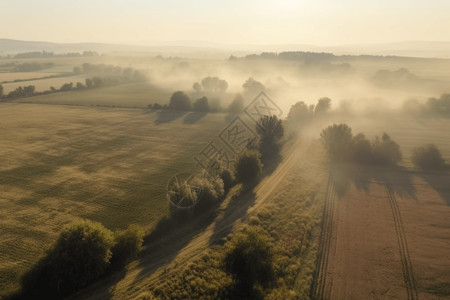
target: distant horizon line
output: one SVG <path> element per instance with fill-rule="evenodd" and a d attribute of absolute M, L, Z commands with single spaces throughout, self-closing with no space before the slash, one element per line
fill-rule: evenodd
<path fill-rule="evenodd" d="M 443 44 L 448 43 L 450 44 L 450 40 L 406 40 L 379 42 L 365 42 L 357 43 L 359 42 L 336 44 L 330 44 L 322 45 L 311 43 L 292 42 L 276 43 L 241 43 L 219 42 L 203 40 L 172 40 L 164 41 L 160 40 L 146 41 L 129 41 L 115 42 L 111 41 L 107 42 L 98 41 L 88 41 L 66 42 L 43 40 L 34 40 L 0 37 L 0 40 L 7 40 L 21 42 L 43 43 L 56 44 L 76 45 L 83 44 L 119 45 L 126 46 L 140 46 L 171 45 L 180 44 L 177 46 L 193 46 L 192 43 L 207 44 L 221 46 L 267 46 L 298 46 L 321 47 L 329 48 L 332 47 L 366 46 L 374 46 L 389 45 L 415 43 L 428 43 L 435 44 L 439 43 Z"/>

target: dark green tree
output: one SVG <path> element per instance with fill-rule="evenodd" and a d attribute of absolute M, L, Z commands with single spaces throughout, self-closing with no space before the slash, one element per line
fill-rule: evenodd
<path fill-rule="evenodd" d="M 329 111 L 329 110 L 331 106 L 331 99 L 326 97 L 319 99 L 317 104 L 315 107 L 314 113 L 317 115 L 321 115 L 324 114 Z"/>
<path fill-rule="evenodd" d="M 255 79 L 251 77 L 246 80 L 246 81 L 242 86 L 245 92 L 250 93 L 258 93 L 266 90 L 265 86 L 260 82 L 255 80 Z"/>
<path fill-rule="evenodd" d="M 291 106 L 291 107 L 288 114 L 287 119 L 291 121 L 298 122 L 307 122 L 311 120 L 312 119 L 312 115 L 311 110 L 305 102 L 301 101 L 300 101 Z"/>
<path fill-rule="evenodd" d="M 73 89 L 73 84 L 71 81 L 70 83 L 66 83 L 61 86 L 60 91 L 69 91 Z"/>
<path fill-rule="evenodd" d="M 402 155 L 400 151 L 400 146 L 396 142 L 392 140 L 388 134 L 384 133 L 381 138 L 377 137 L 376 138 L 372 145 L 373 150 L 374 162 L 379 164 L 392 165 L 396 164 L 402 160 Z"/>
<path fill-rule="evenodd" d="M 236 170 L 235 172 L 237 181 L 243 183 L 246 187 L 250 187 L 257 182 L 262 172 L 262 165 L 260 156 L 260 153 L 254 150 L 246 150 L 239 156 L 236 165 Z"/>
<path fill-rule="evenodd" d="M 78 66 L 77 66 L 73 68 L 73 73 L 76 74 L 77 74 L 77 75 L 82 73 L 82 69 Z"/>
<path fill-rule="evenodd" d="M 112 254 L 111 261 L 111 266 L 114 268 L 119 268 L 124 266 L 130 258 L 131 258 L 141 251 L 145 232 L 141 227 L 134 225 L 130 225 L 127 229 L 123 231 L 119 231 L 115 233 L 115 244 L 111 250 Z"/>
<path fill-rule="evenodd" d="M 210 108 L 209 109 L 208 99 L 207 97 L 203 97 L 197 100 L 193 103 L 193 110 L 201 112 L 208 112 Z"/>
<path fill-rule="evenodd" d="M 260 118 L 257 122 L 256 127 L 257 132 L 260 137 L 260 141 L 259 148 L 264 162 L 272 158 L 280 152 L 279 140 L 283 137 L 284 133 L 284 129 L 281 120 L 276 117 L 277 116 L 271 115 L 273 116 L 264 116 Z"/>
<path fill-rule="evenodd" d="M 30 297 L 44 298 L 48 299 L 59 298 L 86 286 L 100 277 L 106 270 L 109 266 L 109 262 L 111 257 L 111 248 L 114 244 L 114 237 L 112 232 L 104 227 L 99 223 L 88 221 L 81 221 L 65 227 L 57 240 L 47 253 L 23 278 L 22 284 L 23 293 Z"/>
<path fill-rule="evenodd" d="M 218 77 L 211 77 L 209 76 L 202 79 L 201 84 L 203 88 L 205 91 L 214 92 L 224 92 L 226 91 L 228 87 L 228 83 L 224 80 L 223 80 Z"/>
<path fill-rule="evenodd" d="M 189 110 L 192 108 L 191 101 L 188 95 L 181 91 L 178 91 L 172 94 L 169 105 L 172 109 L 177 110 Z"/>
<path fill-rule="evenodd" d="M 440 169 L 445 167 L 445 162 L 439 149 L 433 144 L 430 144 L 414 148 L 412 152 L 412 160 L 415 165 L 419 168 L 424 169 Z"/>
<path fill-rule="evenodd" d="M 243 95 L 237 94 L 236 95 L 232 102 L 228 108 L 228 112 L 234 114 L 239 114 L 243 111 L 244 107 L 244 100 L 242 96 Z"/>
<path fill-rule="evenodd" d="M 352 134 L 352 129 L 348 125 L 344 124 L 336 124 L 327 127 L 320 133 L 321 141 L 328 154 L 329 158 L 333 161 L 341 161 L 345 160 L 349 158 L 349 154 L 351 150 L 353 137 Z"/>
<path fill-rule="evenodd" d="M 93 86 L 93 84 L 92 79 L 88 78 L 86 78 L 85 83 L 86 83 L 86 87 L 88 88 L 92 88 Z"/>
<path fill-rule="evenodd" d="M 244 299 L 250 299 L 259 298 L 262 296 L 258 291 L 258 287 L 266 288 L 271 286 L 274 281 L 273 250 L 267 237 L 255 230 L 249 230 L 246 232 L 237 234 L 225 245 L 226 249 L 224 260 L 224 267 L 227 272 L 232 275 L 235 282 L 235 296 Z"/>
<path fill-rule="evenodd" d="M 359 163 L 366 164 L 370 164 L 374 162 L 372 145 L 371 145 L 370 141 L 366 138 L 364 134 L 360 133 L 353 138 L 352 145 L 351 157 L 354 162 Z"/>
<path fill-rule="evenodd" d="M 202 89 L 202 86 L 197 82 L 196 81 L 193 85 L 193 89 L 198 93 L 200 93 Z"/>

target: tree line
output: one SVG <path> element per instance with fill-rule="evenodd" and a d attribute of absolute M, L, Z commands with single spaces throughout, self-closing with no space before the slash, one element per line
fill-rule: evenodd
<path fill-rule="evenodd" d="M 28 72 L 37 71 L 53 67 L 55 64 L 52 62 L 45 63 L 31 62 L 20 63 L 14 62 L 10 62 L 12 63 L 7 63 L 0 66 L 3 67 L 11 67 L 13 72 Z"/>
<path fill-rule="evenodd" d="M 352 130 L 347 124 L 334 124 L 322 130 L 320 138 L 331 162 L 348 162 L 366 165 L 377 165 L 394 166 L 401 162 L 403 156 L 400 150 L 400 146 L 387 133 L 383 133 L 381 137 L 377 136 L 371 141 L 367 139 L 363 133 L 353 135 Z M 435 169 L 443 169 L 447 168 L 445 160 L 437 146 L 432 143 L 412 148 L 412 162 L 417 168 L 426 170 Z"/>
<path fill-rule="evenodd" d="M 19 59 L 28 58 L 48 58 L 69 57 L 85 57 L 96 56 L 100 55 L 97 52 L 93 51 L 85 51 L 81 53 L 76 52 L 62 53 L 56 54 L 53 52 L 43 51 L 41 52 L 37 51 L 35 52 L 29 52 L 19 53 L 13 56 L 12 57 L 13 58 Z M 12 58 L 9 55 L 8 58 Z"/>
<path fill-rule="evenodd" d="M 101 65 L 83 64 L 83 69 L 80 67 L 74 67 L 74 74 L 80 74 L 85 72 L 81 70 L 86 70 L 85 74 L 93 74 L 98 73 L 94 70 L 104 70 L 101 75 L 98 75 L 87 78 L 82 82 L 75 82 L 77 83 L 70 82 L 62 84 L 60 88 L 50 87 L 50 89 L 45 91 L 40 92 L 36 91 L 34 85 L 24 86 L 20 86 L 7 94 L 4 94 L 4 89 L 2 85 L 0 85 L 0 99 L 14 99 L 18 98 L 42 95 L 59 92 L 65 92 L 75 90 L 91 89 L 117 85 L 146 80 L 145 76 L 141 71 L 130 68 L 122 68 L 110 65 Z M 79 73 L 75 73 L 75 69 L 80 69 Z M 112 69 L 115 72 L 108 72 Z"/>
<path fill-rule="evenodd" d="M 433 117 L 450 118 L 450 94 L 442 94 L 439 98 L 433 97 L 428 98 L 424 103 L 420 102 L 417 100 L 410 100 L 404 103 L 403 107 L 405 111 L 414 116 L 419 117 Z"/>

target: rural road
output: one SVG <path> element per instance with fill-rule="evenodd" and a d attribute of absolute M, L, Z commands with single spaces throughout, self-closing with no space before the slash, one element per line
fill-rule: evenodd
<path fill-rule="evenodd" d="M 207 247 L 216 240 L 227 235 L 235 224 L 248 212 L 255 210 L 267 201 L 300 157 L 307 151 L 311 144 L 311 140 L 298 140 L 290 146 L 283 160 L 273 173 L 264 178 L 254 190 L 255 198 L 252 206 L 250 207 L 225 199 L 219 210 L 219 214 L 210 225 L 203 229 L 195 231 L 188 235 L 173 234 L 169 237 L 161 241 L 147 245 L 141 258 L 136 262 L 131 263 L 128 267 L 125 274 L 116 274 L 110 279 L 97 283 L 83 291 L 74 295 L 68 299 L 132 299 L 137 297 L 140 293 L 150 290 L 152 286 L 176 273 L 180 267 L 200 256 Z M 165 269 L 167 265 L 173 261 L 177 261 L 177 268 Z"/>

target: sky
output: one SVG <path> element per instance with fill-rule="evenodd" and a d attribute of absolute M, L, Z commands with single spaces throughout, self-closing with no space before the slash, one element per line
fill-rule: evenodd
<path fill-rule="evenodd" d="M 63 42 L 89 42 L 143 44 L 177 41 L 197 41 L 228 44 L 257 44 L 261 45 L 282 44 L 307 44 L 320 46 L 385 43 L 407 41 L 450 41 L 450 1 L 446 0 L 297 0 L 166 0 L 160 1 L 142 0 L 0 0 L 0 38 L 40 41 Z"/>

